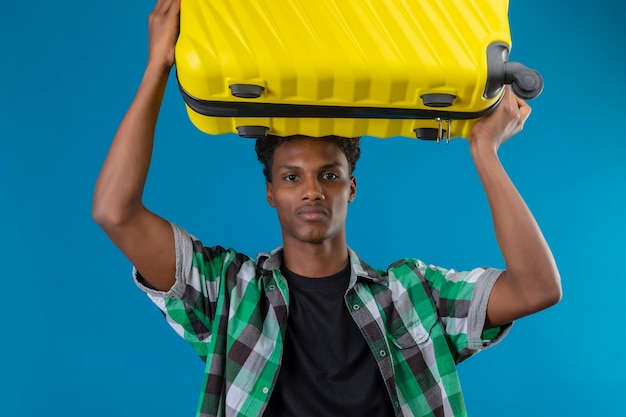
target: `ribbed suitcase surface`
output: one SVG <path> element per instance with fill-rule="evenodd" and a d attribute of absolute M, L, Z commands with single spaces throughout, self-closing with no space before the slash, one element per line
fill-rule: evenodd
<path fill-rule="evenodd" d="M 511 44 L 507 0 L 336 0 L 183 0 L 181 7 L 181 31 L 176 50 L 176 66 L 179 85 L 187 104 L 190 120 L 201 130 L 210 134 L 238 132 L 244 136 L 257 134 L 258 128 L 279 136 L 298 134 L 313 136 L 337 135 L 349 137 L 365 135 L 383 138 L 397 136 L 416 137 L 416 131 L 466 137 L 475 119 L 489 112 L 502 96 L 502 80 L 488 80 L 489 71 L 495 72 L 488 64 L 488 53 L 506 62 Z"/>

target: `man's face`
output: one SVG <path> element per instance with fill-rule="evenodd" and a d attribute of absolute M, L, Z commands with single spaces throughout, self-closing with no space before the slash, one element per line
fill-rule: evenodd
<path fill-rule="evenodd" d="M 356 180 L 350 176 L 347 158 L 340 148 L 333 143 L 322 139 L 302 137 L 285 142 L 275 150 L 272 168 L 272 182 L 267 182 L 267 199 L 269 204 L 276 209 L 281 226 L 284 244 L 297 243 L 321 243 L 335 239 L 342 239 L 345 244 L 345 225 L 348 203 L 352 201 L 356 194 Z"/>

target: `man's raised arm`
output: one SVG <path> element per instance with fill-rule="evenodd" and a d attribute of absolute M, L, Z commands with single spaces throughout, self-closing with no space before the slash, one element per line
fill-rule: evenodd
<path fill-rule="evenodd" d="M 497 153 L 499 145 L 521 130 L 531 111 L 530 107 L 522 100 L 516 97 L 507 86 L 506 94 L 497 109 L 489 116 L 477 123 L 468 138 L 473 159 L 488 199 L 492 214 L 496 237 L 505 261 L 506 270 L 495 284 L 488 302 L 486 327 L 498 326 L 539 311 L 557 303 L 561 296 L 560 276 L 552 254 L 531 212 L 511 181 L 500 162 Z"/>
<path fill-rule="evenodd" d="M 175 254 L 173 233 L 169 222 L 147 210 L 142 201 L 142 196 L 151 158 L 156 124 L 169 74 L 174 62 L 174 50 L 179 31 L 179 16 L 180 0 L 159 0 L 149 17 L 149 53 L 148 62 L 139 88 L 117 131 L 98 178 L 93 197 L 92 216 L 111 239 L 135 266 L 147 282 L 157 290 L 167 290 L 173 285 L 175 278 Z"/>

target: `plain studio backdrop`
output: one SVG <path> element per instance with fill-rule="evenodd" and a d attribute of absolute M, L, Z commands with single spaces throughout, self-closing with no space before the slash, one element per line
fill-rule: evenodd
<path fill-rule="evenodd" d="M 194 415 L 204 368 L 189 346 L 168 327 L 158 311 L 132 283 L 130 264 L 91 219 L 91 197 L 95 180 L 116 129 L 137 88 L 146 61 L 148 17 L 153 1 L 33 1 L 3 1 L 0 17 L 2 48 L 0 71 L 0 275 L 2 294 L 0 321 L 0 415 L 26 417 L 46 415 L 81 416 L 190 416 Z M 626 84 L 624 3 L 617 0 L 573 3 L 569 1 L 511 0 L 510 18 L 513 47 L 510 58 L 538 69 L 546 80 L 543 94 L 530 103 L 534 110 L 523 132 L 500 148 L 502 161 L 539 222 L 558 262 L 563 280 L 564 300 L 552 309 L 518 321 L 504 342 L 458 366 L 470 416 L 581 416 L 625 415 L 623 393 L 626 366 L 623 324 L 626 245 L 626 145 L 624 123 Z M 444 145 L 406 139 L 378 140 L 364 137 L 362 159 L 357 166 L 358 197 L 350 207 L 348 226 L 349 245 L 371 264 L 382 269 L 399 257 L 414 257 L 449 268 L 464 269 L 485 265 L 504 266 L 494 236 L 487 204 L 463 138 Z M 197 235 L 205 244 L 231 246 L 251 255 L 280 245 L 279 226 L 274 213 L 265 203 L 263 178 L 251 141 L 230 135 L 212 137 L 197 131 L 188 119 L 172 73 L 158 127 L 153 164 L 146 189 L 145 202 L 153 210 Z"/>

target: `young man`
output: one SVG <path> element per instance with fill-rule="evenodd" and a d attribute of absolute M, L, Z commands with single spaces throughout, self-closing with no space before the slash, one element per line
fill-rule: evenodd
<path fill-rule="evenodd" d="M 500 163 L 496 152 L 501 144 L 522 129 L 531 109 L 508 90 L 495 112 L 476 124 L 468 139 L 471 154 L 489 200 L 495 231 L 506 265 L 506 271 L 480 268 L 463 273 L 430 266 L 414 259 L 400 260 L 384 271 L 371 268 L 347 247 L 345 224 L 348 204 L 356 197 L 356 181 L 352 174 L 359 155 L 358 139 L 292 137 L 259 139 L 256 148 L 267 179 L 267 202 L 278 211 L 284 247 L 254 258 L 218 246 L 206 247 L 187 232 L 147 210 L 142 203 L 142 192 L 150 163 L 156 122 L 169 73 L 174 63 L 174 47 L 178 34 L 179 0 L 159 0 L 150 17 L 149 59 L 140 87 L 117 132 L 96 184 L 92 216 L 135 266 L 135 280 L 164 313 L 174 329 L 189 342 L 207 363 L 198 416 L 261 416 L 466 416 L 455 364 L 501 339 L 513 320 L 554 305 L 561 297 L 560 279 L 553 257 L 534 219 Z"/>

